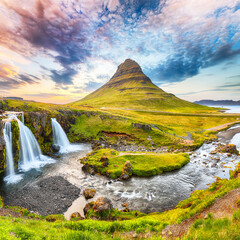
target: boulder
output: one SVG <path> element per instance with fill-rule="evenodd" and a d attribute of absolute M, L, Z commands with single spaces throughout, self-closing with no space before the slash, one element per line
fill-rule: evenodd
<path fill-rule="evenodd" d="M 99 213 L 103 212 L 107 210 L 111 210 L 113 207 L 111 200 L 105 197 L 100 197 L 100 199 L 99 197 L 95 203 L 94 202 L 93 208 L 94 212 Z"/>
<path fill-rule="evenodd" d="M 95 202 L 93 201 L 91 202 L 86 204 L 83 210 L 85 216 L 86 216 L 89 210 L 92 209 L 93 206 Z"/>
<path fill-rule="evenodd" d="M 55 144 L 54 143 L 51 147 L 52 151 L 56 153 L 60 151 L 60 146 Z"/>
<path fill-rule="evenodd" d="M 239 153 L 236 147 L 236 145 L 232 144 L 224 144 L 226 145 L 221 145 L 216 148 L 215 151 L 221 153 L 227 153 L 239 155 Z"/>
<path fill-rule="evenodd" d="M 142 129 L 146 131 L 151 131 L 152 129 L 150 125 L 137 123 L 133 123 L 132 125 L 134 125 L 132 126 L 138 129 Z"/>
<path fill-rule="evenodd" d="M 124 180 L 128 180 L 132 174 L 132 166 L 130 161 L 126 161 L 124 164 L 121 176 L 120 175 L 120 179 Z"/>
<path fill-rule="evenodd" d="M 93 198 L 95 196 L 96 192 L 96 190 L 91 189 L 87 189 L 87 187 L 83 192 L 84 195 L 87 200 Z"/>

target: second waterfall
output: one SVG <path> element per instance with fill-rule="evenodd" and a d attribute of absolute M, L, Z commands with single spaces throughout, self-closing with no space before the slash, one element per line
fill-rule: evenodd
<path fill-rule="evenodd" d="M 52 117 L 52 121 L 53 139 L 53 143 L 59 147 L 59 152 L 62 153 L 74 152 L 75 151 L 81 150 L 82 147 L 80 145 L 76 144 L 70 144 L 70 143 L 66 134 L 61 126 L 54 117 L 53 119 Z"/>

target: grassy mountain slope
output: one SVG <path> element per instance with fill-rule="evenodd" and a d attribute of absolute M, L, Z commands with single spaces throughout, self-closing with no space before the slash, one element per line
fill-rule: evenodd
<path fill-rule="evenodd" d="M 79 101 L 72 103 L 73 106 L 86 105 L 97 107 L 115 108 L 130 109 L 153 110 L 158 111 L 187 112 L 202 112 L 211 111 L 212 109 L 208 107 L 192 103 L 178 98 L 172 94 L 165 92 L 161 89 L 152 83 L 152 82 L 143 72 L 140 66 L 134 61 L 130 59 L 126 59 L 124 63 L 120 64 L 116 72 L 109 82 L 108 82 L 100 88 Z"/>

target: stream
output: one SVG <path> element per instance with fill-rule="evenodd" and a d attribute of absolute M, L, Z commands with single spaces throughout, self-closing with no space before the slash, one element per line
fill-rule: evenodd
<path fill-rule="evenodd" d="M 70 153 L 61 154 L 60 158 L 56 158 L 56 163 L 45 166 L 38 170 L 32 170 L 24 174 L 23 179 L 18 183 L 14 185 L 3 185 L 1 193 L 5 197 L 11 196 L 19 189 L 29 186 L 36 187 L 38 182 L 48 178 L 60 176 L 79 189 L 79 193 L 68 206 L 64 214 L 66 219 L 70 219 L 72 213 L 78 211 L 83 217 L 83 208 L 87 202 L 81 192 L 86 188 L 91 188 L 96 190 L 97 192 L 94 198 L 88 201 L 94 201 L 101 196 L 105 196 L 112 200 L 113 206 L 120 209 L 124 209 L 123 204 L 127 202 L 129 210 L 138 210 L 146 213 L 155 212 L 161 212 L 175 207 L 179 201 L 188 198 L 193 191 L 199 189 L 206 189 L 211 183 L 215 181 L 216 177 L 225 178 L 229 178 L 229 169 L 233 170 L 235 166 L 240 160 L 240 156 L 233 155 L 228 157 L 226 153 L 209 154 L 218 146 L 219 142 L 225 143 L 229 143 L 233 140 L 240 141 L 239 132 L 240 134 L 240 125 L 236 125 L 226 131 L 219 133 L 219 138 L 217 142 L 203 144 L 199 149 L 191 153 L 189 163 L 179 170 L 147 178 L 132 177 L 129 181 L 119 181 L 111 180 L 103 176 L 96 175 L 92 176 L 82 171 L 82 165 L 78 160 L 83 157 L 92 150 L 90 144 L 77 144 L 80 150 Z M 20 195 L 15 194 L 14 198 L 20 198 Z M 8 200 L 8 204 L 11 205 L 11 200 Z M 38 208 L 35 205 L 36 213 Z"/>

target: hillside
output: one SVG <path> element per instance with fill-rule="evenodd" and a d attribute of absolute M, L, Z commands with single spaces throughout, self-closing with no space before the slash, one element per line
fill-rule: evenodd
<path fill-rule="evenodd" d="M 144 74 L 140 66 L 134 61 L 130 59 L 126 59 L 122 64 L 120 64 L 116 72 L 113 76 L 108 82 L 98 89 L 84 98 L 78 101 L 71 104 L 71 105 L 76 106 L 83 105 L 87 105 L 99 108 L 103 107 L 108 108 L 117 108 L 126 109 L 145 110 L 159 111 L 184 112 L 202 112 L 211 111 L 211 108 L 195 104 L 178 98 L 172 94 L 166 92 L 161 89 L 157 86 L 153 84 L 151 80 Z"/>

